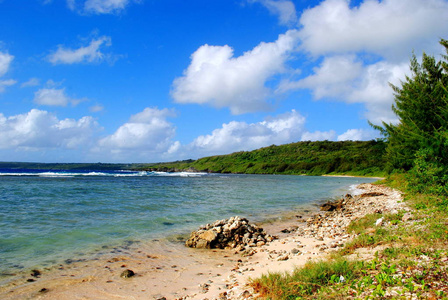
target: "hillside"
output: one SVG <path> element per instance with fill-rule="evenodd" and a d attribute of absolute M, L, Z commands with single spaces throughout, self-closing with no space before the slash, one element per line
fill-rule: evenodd
<path fill-rule="evenodd" d="M 201 158 L 195 161 L 153 164 L 143 165 L 144 169 L 156 171 L 192 170 L 219 173 L 273 174 L 300 174 L 313 175 L 336 174 L 359 175 L 382 175 L 384 168 L 384 157 L 386 144 L 381 141 L 349 141 L 333 142 L 329 141 L 309 142 L 300 142 L 277 146 L 275 145 L 247 152 L 246 151 L 223 155 Z"/>

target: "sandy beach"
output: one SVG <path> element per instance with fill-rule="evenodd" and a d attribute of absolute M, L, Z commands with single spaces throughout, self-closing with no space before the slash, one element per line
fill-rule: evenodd
<path fill-rule="evenodd" d="M 185 247 L 182 243 L 170 243 L 160 242 L 155 252 L 153 245 L 156 241 L 152 241 L 152 246 L 140 244 L 113 250 L 97 259 L 85 261 L 77 261 L 21 275 L 0 287 L 0 298 L 5 299 L 208 299 L 249 299 L 257 296 L 246 283 L 252 278 L 258 277 L 269 272 L 285 272 L 301 266 L 310 260 L 323 258 L 352 238 L 346 231 L 346 226 L 353 220 L 370 213 L 380 213 L 395 212 L 404 208 L 399 192 L 383 186 L 363 184 L 358 187 L 363 192 L 356 196 L 346 196 L 343 201 L 343 209 L 337 211 L 321 212 L 300 212 L 280 221 L 262 225 L 265 231 L 279 238 L 260 247 L 251 247 L 250 253 L 233 249 L 194 249 Z M 128 279 L 120 275 L 126 270 L 131 270 L 136 274 Z"/>

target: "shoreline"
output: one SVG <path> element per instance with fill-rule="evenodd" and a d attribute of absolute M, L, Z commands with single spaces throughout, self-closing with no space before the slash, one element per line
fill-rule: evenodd
<path fill-rule="evenodd" d="M 370 184 L 361 184 L 364 193 L 375 192 L 383 195 L 368 197 L 355 196 L 345 204 L 344 214 L 330 212 L 326 213 L 314 211 L 291 213 L 289 218 L 262 224 L 266 233 L 280 237 L 267 245 L 253 248 L 253 255 L 245 256 L 234 250 L 205 250 L 188 248 L 179 243 L 160 243 L 160 249 L 156 252 L 147 245 L 140 245 L 135 249 L 124 249 L 98 260 L 74 262 L 70 264 L 42 270 L 42 274 L 34 277 L 27 274 L 5 286 L 0 287 L 0 295 L 2 299 L 206 299 L 240 299 L 253 297 L 253 291 L 245 285 L 249 279 L 258 277 L 269 272 L 279 272 L 292 271 L 295 267 L 304 265 L 307 261 L 324 258 L 331 251 L 338 248 L 352 237 L 345 232 L 345 228 L 352 220 L 368 213 L 373 213 L 377 210 L 384 212 L 402 209 L 401 197 L 400 193 L 389 188 Z M 127 269 L 133 270 L 137 275 L 130 278 L 121 278 L 120 273 Z"/>

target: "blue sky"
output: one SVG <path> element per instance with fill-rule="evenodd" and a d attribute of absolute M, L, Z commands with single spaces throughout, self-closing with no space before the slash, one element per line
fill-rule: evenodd
<path fill-rule="evenodd" d="M 409 61 L 413 50 L 419 57 L 423 51 L 438 56 L 444 51 L 438 43 L 448 33 L 448 0 L 367 0 L 359 1 L 337 0 L 193 0 L 0 0 L 0 161 L 79 162 L 152 162 L 182 160 L 307 140 L 367 140 L 379 137 L 366 123 L 397 122 L 391 110 L 393 94 L 388 82 L 399 85 L 409 71 Z"/>

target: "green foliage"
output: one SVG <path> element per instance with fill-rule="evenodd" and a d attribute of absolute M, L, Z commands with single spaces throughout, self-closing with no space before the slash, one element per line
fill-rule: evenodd
<path fill-rule="evenodd" d="M 361 264 L 357 262 L 347 260 L 342 258 L 339 258 L 333 261 L 326 261 L 308 262 L 303 268 L 297 269 L 291 274 L 287 273 L 283 274 L 275 273 L 270 273 L 252 281 L 251 284 L 261 294 L 270 299 L 301 299 L 297 297 L 305 297 L 313 295 L 317 293 L 324 287 L 328 285 L 332 286 L 340 284 L 341 282 L 350 281 L 357 277 L 360 273 Z"/>
<path fill-rule="evenodd" d="M 448 195 L 448 189 L 446 185 L 448 181 L 448 173 L 447 166 L 442 163 L 440 158 L 433 154 L 432 149 L 428 148 L 422 148 L 416 152 L 413 168 L 409 172 L 407 176 L 409 184 L 409 188 L 412 192 L 435 194 L 443 194 Z"/>
<path fill-rule="evenodd" d="M 162 170 L 173 169 L 194 169 L 200 171 L 219 173 L 273 174 L 317 175 L 330 174 L 345 174 L 363 176 L 383 176 L 384 162 L 384 155 L 386 146 L 383 141 L 343 141 L 339 142 L 321 141 L 319 142 L 299 142 L 278 146 L 274 145 L 248 152 L 244 151 L 226 155 L 215 156 L 202 158 L 190 163 L 176 164 L 165 164 L 147 165 L 148 169 Z"/>
<path fill-rule="evenodd" d="M 447 190 L 444 186 L 448 179 L 448 55 L 443 55 L 443 61 L 438 61 L 433 57 L 423 53 L 422 63 L 418 62 L 416 56 L 412 56 L 410 68 L 412 75 L 402 82 L 401 87 L 392 85 L 395 95 L 395 102 L 392 108 L 399 120 L 399 124 L 388 124 L 383 122 L 383 126 L 373 126 L 380 131 L 387 138 L 388 142 L 386 153 L 389 171 L 396 170 L 409 171 L 408 178 L 410 184 L 416 192 L 421 192 L 448 195 Z M 442 39 L 440 43 L 448 54 L 448 41 Z"/>

